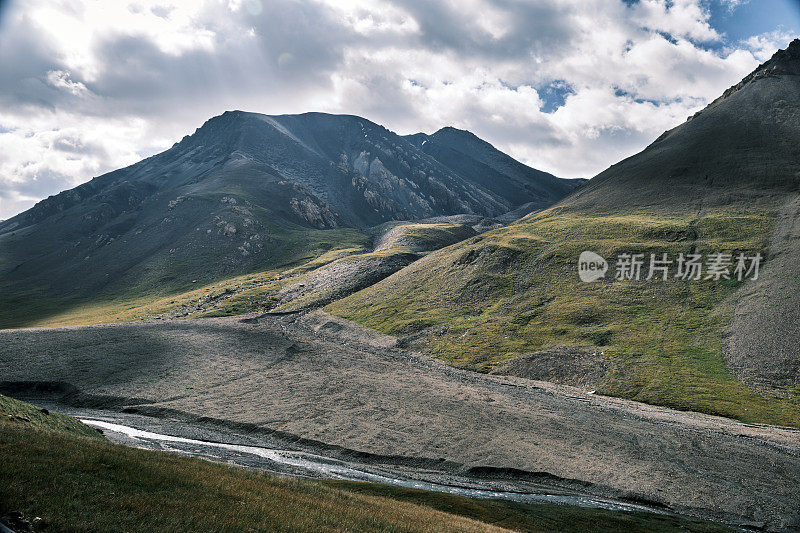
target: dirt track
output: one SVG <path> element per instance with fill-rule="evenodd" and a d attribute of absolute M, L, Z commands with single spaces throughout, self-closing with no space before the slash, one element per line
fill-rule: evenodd
<path fill-rule="evenodd" d="M 73 395 L 71 400 L 117 408 L 133 405 L 142 412 L 205 417 L 239 423 L 238 427 L 301 437 L 297 444 L 308 447 L 317 442 L 371 454 L 372 461 L 400 461 L 426 469 L 439 469 L 459 473 L 501 473 L 507 477 L 525 477 L 519 470 L 541 474 L 531 477 L 563 487 L 572 485 L 600 495 L 631 498 L 660 503 L 680 513 L 776 530 L 800 530 L 797 490 L 800 485 L 800 431 L 762 426 L 750 426 L 711 416 L 679 412 L 616 399 L 590 395 L 573 388 L 507 377 L 487 376 L 461 371 L 393 347 L 394 340 L 321 313 L 303 316 L 265 317 L 243 322 L 238 318 L 144 322 L 106 326 L 0 331 L 0 378 L 8 383 L 27 381 L 68 383 L 86 395 Z"/>

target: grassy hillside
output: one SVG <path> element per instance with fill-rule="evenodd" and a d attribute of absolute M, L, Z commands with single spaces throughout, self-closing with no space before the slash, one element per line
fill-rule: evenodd
<path fill-rule="evenodd" d="M 386 333 L 409 337 L 415 345 L 455 366 L 486 371 L 517 355 L 564 345 L 587 348 L 607 370 L 594 386 L 602 393 L 655 404 L 723 415 L 746 421 L 800 426 L 800 402 L 797 397 L 780 400 L 758 396 L 728 373 L 721 352 L 722 334 L 731 317 L 729 299 L 740 284 L 736 281 L 613 281 L 614 265 L 604 281 L 583 284 L 577 276 L 577 258 L 584 249 L 610 259 L 620 253 L 666 253 L 675 258 L 679 252 L 765 252 L 772 235 L 775 213 L 763 209 L 731 208 L 681 214 L 652 210 L 635 213 L 593 215 L 554 207 L 519 222 L 433 253 L 380 283 L 328 306 L 331 312 Z M 581 383 L 577 373 L 572 381 Z"/>
<path fill-rule="evenodd" d="M 267 311 L 276 307 L 281 311 L 321 306 L 372 284 L 409 264 L 425 253 L 475 235 L 472 229 L 461 224 L 439 223 L 413 223 L 396 221 L 372 228 L 369 234 L 350 229 L 318 230 L 283 228 L 272 235 L 282 241 L 280 254 L 261 263 L 262 268 L 236 275 L 219 275 L 213 280 L 174 275 L 171 283 L 139 283 L 124 291 L 109 289 L 97 294 L 77 295 L 66 298 L 53 298 L 43 292 L 18 293 L 8 299 L 12 305 L 0 309 L 0 328 L 80 325 L 140 320 L 160 316 L 194 317 L 199 316 L 225 316 Z M 204 261 L 201 254 L 192 259 L 193 269 Z"/>
<path fill-rule="evenodd" d="M 348 229 L 318 230 L 296 227 L 292 228 L 274 228 L 271 236 L 278 251 L 263 258 L 256 264 L 244 264 L 232 271 L 218 271 L 215 265 L 208 264 L 206 277 L 193 278 L 190 272 L 203 269 L 202 265 L 209 262 L 200 248 L 190 257 L 188 266 L 176 260 L 157 267 L 169 272 L 169 279 L 148 275 L 127 286 L 111 286 L 96 293 L 75 292 L 61 297 L 53 297 L 47 290 L 13 292 L 4 300 L 9 304 L 0 307 L 0 328 L 86 324 L 133 320 L 155 316 L 219 294 L 230 294 L 244 287 L 263 284 L 286 272 L 312 269 L 347 254 L 363 250 L 370 242 L 370 236 L 356 230 Z M 247 310 L 263 310 L 263 306 L 254 306 Z"/>
<path fill-rule="evenodd" d="M 250 287 L 239 283 L 236 294 L 195 316 L 227 316 L 270 309 L 281 312 L 320 307 L 373 284 L 413 262 L 425 253 L 459 241 L 476 233 L 470 228 L 460 224 L 438 223 L 413 223 L 396 221 L 378 226 L 369 230 L 373 237 L 371 248 L 354 248 L 334 250 L 299 267 L 280 272 L 265 283 Z"/>
<path fill-rule="evenodd" d="M 271 251 L 257 260 L 223 268 L 215 262 L 210 251 L 202 247 L 185 251 L 180 258 L 171 256 L 159 257 L 156 264 L 152 258 L 137 267 L 138 276 L 129 271 L 128 281 L 111 284 L 98 292 L 83 291 L 78 288 L 64 293 L 52 293 L 46 284 L 35 290 L 14 290 L 12 282 L 0 283 L 0 292 L 6 305 L 0 306 L 0 328 L 84 324 L 138 319 L 159 314 L 205 296 L 215 290 L 233 290 L 241 283 L 273 277 L 281 272 L 306 265 L 313 267 L 328 256 L 342 250 L 354 251 L 363 249 L 370 241 L 370 237 L 360 231 L 349 229 L 316 230 L 292 226 L 280 227 L 272 226 L 268 235 Z M 205 272 L 202 276 L 195 273 L 199 271 Z"/>
<path fill-rule="evenodd" d="M 94 429 L 82 423 L 76 419 L 59 413 L 51 412 L 46 409 L 41 409 L 32 405 L 0 394 L 0 429 L 21 429 L 52 432 L 89 438 L 97 440 L 103 440 L 102 436 Z"/>
<path fill-rule="evenodd" d="M 35 531 L 480 531 L 677 531 L 714 532 L 728 529 L 703 522 L 638 513 L 627 513 L 546 505 L 526 505 L 500 501 L 478 500 L 417 490 L 361 483 L 287 478 L 164 453 L 136 449 L 110 443 L 92 429 L 66 416 L 50 413 L 48 422 L 39 420 L 37 408 L 0 395 L 0 478 L 6 481 L 0 487 L 0 516 L 16 510 L 28 518 L 39 517 Z M 31 419 L 11 420 L 8 415 Z"/>
<path fill-rule="evenodd" d="M 375 232 L 378 236 L 376 244 L 376 251 L 393 248 L 414 252 L 425 252 L 438 249 L 463 240 L 477 234 L 471 227 L 462 224 L 446 223 L 425 223 L 391 222 L 375 227 Z"/>

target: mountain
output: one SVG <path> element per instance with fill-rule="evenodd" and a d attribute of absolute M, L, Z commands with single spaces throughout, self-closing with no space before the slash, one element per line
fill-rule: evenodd
<path fill-rule="evenodd" d="M 254 271 L 299 264 L 331 250 L 368 246 L 367 228 L 392 220 L 410 220 L 467 213 L 479 217 L 497 217 L 530 202 L 542 206 L 569 191 L 562 181 L 519 164 L 508 164 L 510 175 L 494 172 L 490 181 L 442 163 L 405 139 L 368 120 L 355 116 L 314 113 L 274 116 L 234 111 L 215 117 L 164 152 L 41 201 L 32 208 L 0 224 L 0 297 L 6 304 L 0 324 L 23 324 L 100 294 L 107 300 L 133 299 L 186 290 L 208 282 Z M 504 184 L 512 181 L 520 186 L 513 190 Z"/>
<path fill-rule="evenodd" d="M 326 307 L 333 313 L 401 338 L 401 343 L 459 366 L 581 386 L 609 395 L 754 421 L 800 426 L 800 360 L 795 343 L 800 336 L 800 284 L 796 283 L 800 254 L 800 40 L 796 40 L 686 122 L 663 134 L 644 150 L 606 170 L 550 208 L 429 255 L 376 284 Z M 645 280 L 647 265 L 640 281 L 614 281 L 615 258 L 624 253 L 662 256 L 665 252 L 674 262 L 680 254 L 744 253 L 765 258 L 758 278 L 689 281 L 675 278 L 675 263 L 667 280 Z M 593 251 L 609 261 L 609 272 L 601 282 L 585 283 L 578 278 L 578 258 L 583 251 Z"/>
<path fill-rule="evenodd" d="M 698 210 L 712 206 L 746 205 L 751 202 L 768 205 L 772 204 L 774 196 L 797 190 L 800 186 L 800 95 L 797 82 L 800 71 L 800 39 L 795 39 L 787 48 L 776 53 L 773 57 L 684 123 L 664 133 L 642 152 L 624 160 L 601 173 L 562 204 L 571 208 L 610 210 L 640 208 L 679 207 L 689 210 Z"/>
<path fill-rule="evenodd" d="M 368 226 L 394 219 L 413 219 L 473 212 L 486 216 L 499 215 L 527 202 L 547 202 L 561 197 L 572 188 L 565 181 L 530 168 L 495 150 L 497 157 L 505 157 L 520 168 L 509 167 L 515 174 L 526 168 L 529 174 L 512 177 L 530 192 L 521 194 L 522 189 L 509 190 L 504 183 L 494 183 L 475 172 L 460 174 L 421 151 L 401 137 L 361 117 L 318 113 L 272 116 L 233 111 L 211 119 L 195 132 L 168 150 L 131 166 L 96 178 L 88 183 L 44 200 L 31 209 L 5 222 L 0 230 L 35 224 L 54 214 L 86 201 L 113 188 L 132 187 L 143 194 L 184 188 L 206 191 L 223 182 L 237 181 L 238 174 L 261 174 L 265 177 L 257 185 L 269 190 L 266 198 L 279 191 L 299 197 L 292 205 L 279 201 L 280 215 L 290 221 L 321 228 L 341 226 L 354 227 Z M 289 183 L 271 185 L 275 178 Z M 492 176 L 507 181 L 505 176 L 496 172 Z M 137 196 L 131 189 L 122 194 Z"/>
<path fill-rule="evenodd" d="M 452 170 L 476 183 L 493 190 L 508 198 L 519 198 L 532 210 L 544 208 L 556 202 L 585 180 L 561 179 L 545 172 L 534 169 L 517 161 L 468 131 L 449 127 L 445 127 L 431 135 L 419 133 L 405 137 L 408 141 Z"/>

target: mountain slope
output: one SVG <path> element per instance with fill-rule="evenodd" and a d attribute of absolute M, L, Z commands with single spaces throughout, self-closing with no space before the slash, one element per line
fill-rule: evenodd
<path fill-rule="evenodd" d="M 521 369 L 539 360 L 534 377 L 594 388 L 606 394 L 755 421 L 800 425 L 800 369 L 795 342 L 800 335 L 796 258 L 800 256 L 800 234 L 797 230 L 800 150 L 800 39 L 796 41 L 690 120 L 668 132 L 642 152 L 610 168 L 548 210 L 429 255 L 374 286 L 329 306 L 328 310 L 384 332 L 402 335 L 405 343 L 459 366 L 488 371 L 516 356 L 525 356 Z M 614 258 L 623 253 L 668 254 L 673 260 L 683 253 L 760 253 L 766 258 L 759 280 L 675 280 L 675 265 L 668 280 L 614 281 Z M 577 276 L 578 256 L 587 249 L 610 260 L 610 272 L 602 282 L 582 283 Z"/>
<path fill-rule="evenodd" d="M 565 180 L 527 166 L 515 160 L 468 131 L 445 127 L 431 135 L 419 133 L 405 137 L 413 144 L 444 165 L 474 182 L 491 189 L 509 198 L 518 198 L 520 203 L 528 205 L 529 211 L 546 207 L 553 204 L 585 180 Z"/>
<path fill-rule="evenodd" d="M 607 169 L 562 203 L 565 207 L 601 211 L 629 210 L 635 208 L 658 209 L 662 206 L 671 209 L 698 210 L 714 206 L 748 205 L 754 202 L 775 208 L 775 199 L 789 192 L 800 190 L 800 92 L 797 85 L 800 72 L 800 40 L 796 39 L 791 44 L 753 72 L 683 124 L 663 134 L 643 151 Z"/>
<path fill-rule="evenodd" d="M 271 116 L 234 111 L 213 118 L 169 150 L 49 198 L 0 225 L 0 297 L 6 304 L 0 314 L 0 327 L 27 324 L 88 300 L 118 301 L 188 291 L 197 283 L 208 283 L 251 272 L 296 266 L 332 250 L 367 246 L 371 238 L 364 232 L 368 227 L 391 220 L 406 220 L 465 213 L 491 217 L 515 209 L 534 195 L 523 198 L 451 170 L 394 133 L 361 117 L 318 114 Z"/>

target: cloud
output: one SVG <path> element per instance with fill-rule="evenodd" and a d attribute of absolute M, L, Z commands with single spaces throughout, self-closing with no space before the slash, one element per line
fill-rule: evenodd
<path fill-rule="evenodd" d="M 0 190 L 0 213 L 10 215 L 42 198 L 86 181 L 87 177 L 95 176 L 111 169 L 131 164 L 141 159 L 143 155 L 137 151 L 137 146 L 148 146 L 148 141 L 155 136 L 143 120 L 132 117 L 114 119 L 96 118 L 57 111 L 40 113 L 37 117 L 28 117 L 24 120 L 5 113 L 0 113 Z"/>
<path fill-rule="evenodd" d="M 466 128 L 535 167 L 566 177 L 589 177 L 645 146 L 664 130 L 675 126 L 753 69 L 789 39 L 782 33 L 759 34 L 744 42 L 730 43 L 711 24 L 704 0 L 641 0 L 634 2 L 599 0 L 442 0 L 211 0 L 207 2 L 142 0 L 119 3 L 85 3 L 74 0 L 17 0 L 4 10 L 0 35 L 0 218 L 6 218 L 47 196 L 166 148 L 209 118 L 231 108 L 281 114 L 315 110 L 363 115 L 400 133 L 432 131 L 446 125 Z"/>
<path fill-rule="evenodd" d="M 48 72 L 46 76 L 47 83 L 53 87 L 65 90 L 74 96 L 82 97 L 88 95 L 89 91 L 83 83 L 70 80 L 70 73 L 62 70 L 54 70 Z"/>
<path fill-rule="evenodd" d="M 749 0 L 720 0 L 720 3 L 725 7 L 726 7 L 729 12 L 732 12 L 742 5 L 749 3 Z"/>

